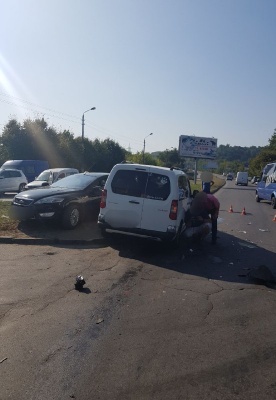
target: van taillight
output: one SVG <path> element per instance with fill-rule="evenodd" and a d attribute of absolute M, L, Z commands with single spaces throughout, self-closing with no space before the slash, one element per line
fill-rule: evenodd
<path fill-rule="evenodd" d="M 176 220 L 177 218 L 178 204 L 178 200 L 172 200 L 170 212 L 169 217 L 172 220 Z"/>
<path fill-rule="evenodd" d="M 107 190 L 105 189 L 103 189 L 102 192 L 100 206 L 100 208 L 105 208 L 106 206 Z"/>

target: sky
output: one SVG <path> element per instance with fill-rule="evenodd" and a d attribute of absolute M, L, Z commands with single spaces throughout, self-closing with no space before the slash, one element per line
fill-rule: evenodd
<path fill-rule="evenodd" d="M 244 146 L 266 146 L 276 127 L 276 0 L 8 0 L 0 0 L 1 18 L 0 36 L 0 133 L 11 118 L 15 118 L 20 122 L 28 118 L 43 118 L 59 131 L 68 130 L 77 137 L 82 135 L 82 116 L 84 115 L 84 136 L 92 140 L 110 138 L 134 153 L 142 151 L 145 142 L 145 152 L 162 151 L 178 147 L 181 134 L 216 138 L 218 145 Z"/>

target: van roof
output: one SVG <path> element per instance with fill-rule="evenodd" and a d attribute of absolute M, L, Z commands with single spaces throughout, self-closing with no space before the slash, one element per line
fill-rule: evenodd
<path fill-rule="evenodd" d="M 172 172 L 177 175 L 178 174 L 182 174 L 186 175 L 184 171 L 177 167 L 173 167 L 167 168 L 169 167 L 164 167 L 158 166 L 133 163 L 123 162 L 125 163 L 116 164 L 113 168 L 130 169 L 137 169 L 141 170 L 146 169 L 156 170 L 170 172 L 168 173 Z"/>
<path fill-rule="evenodd" d="M 49 171 L 55 172 L 66 171 L 79 171 L 75 168 L 50 168 L 45 170 L 42 172 Z"/>

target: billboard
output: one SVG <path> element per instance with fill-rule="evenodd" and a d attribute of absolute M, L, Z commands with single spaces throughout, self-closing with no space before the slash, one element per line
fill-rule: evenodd
<path fill-rule="evenodd" d="M 179 138 L 179 156 L 182 157 L 200 158 L 207 159 L 213 159 L 216 157 L 217 143 L 217 139 L 213 138 L 201 137 L 182 135 Z"/>

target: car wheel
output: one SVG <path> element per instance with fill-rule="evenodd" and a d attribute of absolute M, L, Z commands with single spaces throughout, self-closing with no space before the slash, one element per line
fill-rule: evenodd
<path fill-rule="evenodd" d="M 19 192 L 21 192 L 25 190 L 25 184 L 23 183 L 22 182 L 19 186 Z"/>
<path fill-rule="evenodd" d="M 271 202 L 271 204 L 273 209 L 276 209 L 276 198 L 274 197 L 272 197 Z"/>
<path fill-rule="evenodd" d="M 182 234 L 182 224 L 181 224 L 175 237 L 172 241 L 168 243 L 168 246 L 170 250 L 175 250 L 179 248 L 181 242 Z"/>
<path fill-rule="evenodd" d="M 80 211 L 78 206 L 76 205 L 70 205 L 65 208 L 62 219 L 62 224 L 65 229 L 74 229 L 80 222 Z"/>
<path fill-rule="evenodd" d="M 260 198 L 256 192 L 256 198 L 255 196 L 256 202 L 260 202 L 261 199 Z"/>

